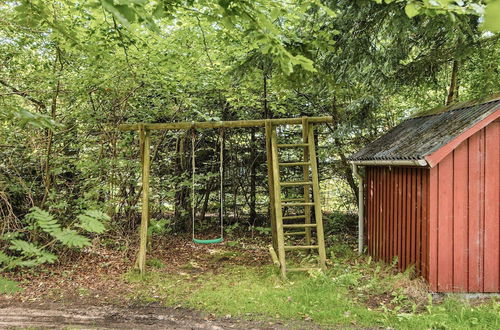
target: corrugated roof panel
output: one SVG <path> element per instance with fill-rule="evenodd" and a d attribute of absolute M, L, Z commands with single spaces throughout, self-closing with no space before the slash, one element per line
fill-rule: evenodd
<path fill-rule="evenodd" d="M 416 160 L 421 159 L 439 149 L 456 137 L 500 108 L 500 98 L 489 102 L 468 106 L 436 114 L 408 119 L 392 129 L 387 133 L 350 157 L 349 159 L 354 161 L 369 160 Z"/>

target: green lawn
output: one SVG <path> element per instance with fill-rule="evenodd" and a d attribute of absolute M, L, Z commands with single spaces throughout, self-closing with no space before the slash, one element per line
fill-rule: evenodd
<path fill-rule="evenodd" d="M 409 274 L 398 274 L 390 267 L 372 261 L 368 258 L 358 258 L 349 254 L 342 257 L 334 256 L 326 273 L 298 274 L 290 276 L 288 281 L 281 280 L 276 269 L 270 266 L 258 267 L 223 264 L 217 272 L 197 272 L 187 266 L 185 272 L 170 274 L 164 271 L 161 266 L 153 269 L 143 278 L 136 273 L 127 274 L 126 280 L 135 283 L 138 287 L 134 298 L 149 302 L 156 302 L 170 306 L 180 306 L 198 309 L 219 315 L 229 315 L 249 319 L 278 318 L 284 320 L 306 319 L 322 325 L 351 326 L 374 326 L 404 328 L 500 328 L 500 301 L 493 299 L 482 302 L 470 302 L 451 297 L 445 298 L 436 303 L 427 293 L 424 283 L 418 279 L 411 279 Z"/>

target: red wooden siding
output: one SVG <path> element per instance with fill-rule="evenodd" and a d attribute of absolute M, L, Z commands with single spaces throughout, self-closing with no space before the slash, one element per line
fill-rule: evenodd
<path fill-rule="evenodd" d="M 429 245 L 429 279 L 431 290 L 442 292 L 500 292 L 500 122 L 495 121 L 468 138 L 459 145 L 430 170 L 430 182 Z"/>
<path fill-rule="evenodd" d="M 398 261 L 398 267 L 403 270 L 414 264 L 416 272 L 427 278 L 428 261 L 427 232 L 427 222 L 429 209 L 428 202 L 429 169 L 423 168 L 397 167 L 373 167 L 366 167 L 366 228 L 368 244 L 368 253 L 378 260 L 390 263 L 397 257 Z"/>

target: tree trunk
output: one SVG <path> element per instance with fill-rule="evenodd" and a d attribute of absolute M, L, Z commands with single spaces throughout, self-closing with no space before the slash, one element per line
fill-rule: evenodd
<path fill-rule="evenodd" d="M 53 130 L 47 128 L 47 140 L 46 155 L 44 165 L 43 175 L 44 187 L 44 194 L 41 203 L 41 207 L 45 204 L 50 192 L 52 184 L 51 168 L 50 163 L 52 155 L 53 141 Z M 51 106 L 51 117 L 55 122 L 56 116 L 57 106 L 57 102 L 61 87 L 59 74 L 58 74 L 57 81 L 53 92 Z M 56 55 L 53 70 L 53 74 L 60 73 L 62 71 L 63 67 L 62 61 L 60 59 L 60 51 L 58 47 L 56 47 Z M 57 64 L 59 61 L 59 70 L 57 70 L 58 65 Z"/>
<path fill-rule="evenodd" d="M 458 91 L 459 87 L 458 80 L 458 73 L 459 65 L 458 61 L 455 59 L 453 60 L 451 78 L 447 97 L 445 105 L 449 105 L 456 101 L 458 98 Z"/>

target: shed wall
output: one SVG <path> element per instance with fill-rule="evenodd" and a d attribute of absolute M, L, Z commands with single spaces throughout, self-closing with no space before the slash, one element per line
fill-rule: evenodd
<path fill-rule="evenodd" d="M 430 171 L 429 257 L 429 270 L 428 279 L 432 290 L 440 292 L 500 292 L 500 122 L 497 120 L 476 133 L 463 142 L 435 166 Z"/>
<path fill-rule="evenodd" d="M 376 259 L 391 263 L 397 257 L 399 269 L 404 270 L 414 264 L 417 274 L 428 277 L 428 239 L 427 232 L 429 209 L 429 169 L 412 167 L 389 167 L 371 166 L 366 168 L 366 213 L 365 224 L 366 228 L 368 253 Z"/>

